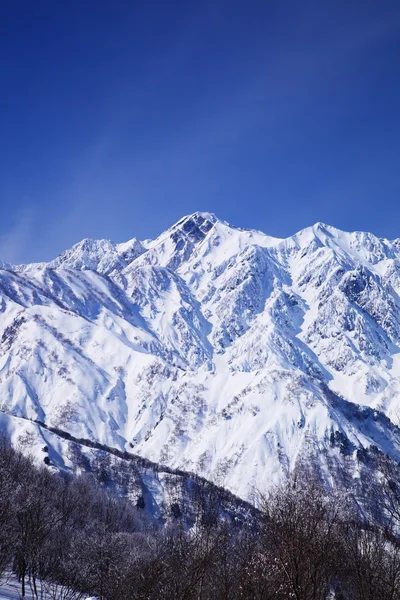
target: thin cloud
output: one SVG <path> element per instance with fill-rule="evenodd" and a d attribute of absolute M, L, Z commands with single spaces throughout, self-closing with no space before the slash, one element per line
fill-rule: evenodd
<path fill-rule="evenodd" d="M 34 212 L 33 208 L 25 208 L 16 215 L 13 226 L 7 231 L 0 235 L 0 260 L 7 263 L 16 264 L 23 261 L 26 257 L 28 248 L 32 240 L 32 234 L 34 226 Z"/>

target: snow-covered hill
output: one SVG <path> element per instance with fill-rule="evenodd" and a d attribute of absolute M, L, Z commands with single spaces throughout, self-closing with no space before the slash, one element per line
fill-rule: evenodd
<path fill-rule="evenodd" d="M 263 490 L 279 480 L 302 460 L 315 464 L 326 473 L 335 473 L 345 465 L 357 475 L 359 449 L 374 446 L 400 462 L 400 240 L 388 241 L 367 233 L 347 233 L 319 223 L 283 240 L 252 230 L 235 228 L 206 212 L 186 217 L 152 241 L 114 244 L 108 240 L 84 240 L 51 262 L 16 266 L 0 264 L 0 410 L 14 417 L 3 420 L 18 440 L 17 418 L 37 420 L 81 438 L 91 439 L 118 449 L 127 450 L 163 464 L 197 473 L 245 498 L 251 498 L 255 488 Z"/>

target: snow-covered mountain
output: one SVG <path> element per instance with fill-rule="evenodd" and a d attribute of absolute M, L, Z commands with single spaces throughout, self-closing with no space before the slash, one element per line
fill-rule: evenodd
<path fill-rule="evenodd" d="M 319 223 L 281 241 L 258 231 L 236 228 L 208 213 L 196 213 L 182 219 L 156 239 L 115 244 L 107 240 L 83 240 L 49 263 L 12 266 L 0 263 L 0 404 L 3 426 L 9 428 L 16 443 L 35 419 L 70 434 L 134 453 L 169 466 L 197 473 L 245 498 L 279 480 L 303 460 L 319 466 L 327 475 L 345 466 L 357 475 L 360 449 L 375 447 L 400 462 L 400 240 L 380 239 L 369 233 L 347 233 Z"/>

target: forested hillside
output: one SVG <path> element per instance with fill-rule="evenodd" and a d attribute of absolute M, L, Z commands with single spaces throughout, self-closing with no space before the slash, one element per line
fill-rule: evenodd
<path fill-rule="evenodd" d="M 117 493 L 111 481 L 107 482 L 93 472 L 76 476 L 36 467 L 31 460 L 15 449 L 3 437 L 0 447 L 0 565 L 3 576 L 13 570 L 18 578 L 22 596 L 28 588 L 35 590 L 40 579 L 42 591 L 55 600 L 79 599 L 91 595 L 103 600 L 285 600 L 324 600 L 330 597 L 349 600 L 396 600 L 400 598 L 400 490 L 393 478 L 397 467 L 381 456 L 379 460 L 382 477 L 379 485 L 355 494 L 347 494 L 344 489 L 328 493 L 313 475 L 303 470 L 267 496 L 258 496 L 258 509 L 245 519 L 238 505 L 238 519 L 224 510 L 223 490 L 210 485 L 199 486 L 191 498 L 191 516 L 182 514 L 178 489 L 175 502 L 161 519 L 154 519 L 139 501 L 133 502 Z M 362 498 L 374 498 L 363 504 Z"/>

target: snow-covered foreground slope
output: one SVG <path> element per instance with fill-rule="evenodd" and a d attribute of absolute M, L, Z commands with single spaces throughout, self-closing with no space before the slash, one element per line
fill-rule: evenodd
<path fill-rule="evenodd" d="M 374 446 L 400 461 L 400 296 L 400 241 L 382 240 L 369 233 L 346 233 L 319 223 L 283 241 L 256 231 L 235 228 L 207 213 L 197 213 L 184 218 L 153 241 L 114 244 L 107 240 L 84 240 L 50 263 L 1 267 L 0 274 L 0 409 L 11 416 L 37 420 L 81 438 L 91 439 L 118 449 L 131 451 L 162 464 L 198 473 L 244 498 L 251 498 L 255 489 L 263 490 L 286 475 L 302 460 L 315 464 L 327 474 L 338 474 L 344 465 L 357 474 L 358 449 Z"/>
<path fill-rule="evenodd" d="M 33 586 L 30 586 L 28 581 L 27 589 L 25 596 L 25 600 L 37 600 L 38 597 L 42 600 L 54 600 L 54 598 L 68 598 L 68 592 L 66 593 L 55 584 L 46 585 L 46 583 L 42 584 L 39 579 L 36 583 L 38 595 L 37 596 L 34 592 Z M 21 585 L 18 581 L 17 577 L 12 573 L 4 575 L 0 582 L 0 600 L 21 600 Z M 91 598 L 83 595 L 75 594 L 87 600 L 98 600 L 95 598 Z M 70 596 L 75 597 L 71 592 Z"/>

